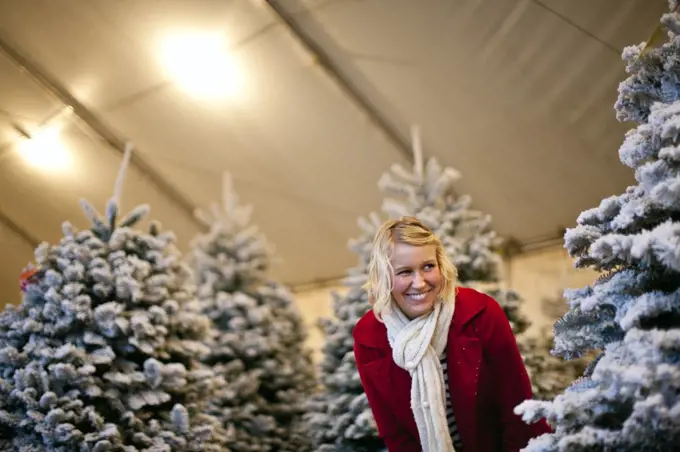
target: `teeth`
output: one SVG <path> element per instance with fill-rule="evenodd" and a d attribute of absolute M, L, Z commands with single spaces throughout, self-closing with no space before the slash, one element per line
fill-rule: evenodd
<path fill-rule="evenodd" d="M 410 298 L 414 300 L 419 301 L 423 300 L 426 296 L 428 292 L 424 292 L 426 293 L 416 294 L 410 294 L 409 297 Z"/>

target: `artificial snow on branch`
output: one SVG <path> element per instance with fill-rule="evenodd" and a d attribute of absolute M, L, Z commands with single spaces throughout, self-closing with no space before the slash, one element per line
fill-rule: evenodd
<path fill-rule="evenodd" d="M 148 209 L 140 206 L 117 223 L 119 201 L 125 172 L 132 148 L 127 146 L 113 197 L 108 204 L 105 217 L 101 218 L 87 201 L 81 203 L 92 224 L 91 229 L 79 231 L 68 223 L 64 224 L 64 236 L 58 245 L 42 243 L 35 252 L 37 267 L 22 284 L 24 295 L 18 307 L 8 306 L 0 317 L 0 450 L 103 451 L 129 452 L 158 450 L 187 451 L 223 451 L 226 439 L 217 419 L 205 413 L 206 404 L 223 383 L 211 370 L 199 362 L 199 358 L 210 351 L 205 344 L 210 327 L 210 320 L 199 312 L 188 268 L 183 265 L 172 234 L 153 224 L 149 233 L 132 229 Z"/>
<path fill-rule="evenodd" d="M 273 249 L 256 226 L 251 224 L 252 207 L 240 203 L 229 174 L 224 174 L 221 205 L 213 204 L 210 213 L 196 212 L 210 231 L 197 237 L 192 243 L 191 260 L 199 290 L 200 310 L 211 319 L 214 327 L 207 343 L 210 351 L 202 360 L 227 382 L 213 397 L 206 411 L 218 418 L 230 435 L 228 446 L 232 452 L 304 452 L 310 449 L 309 439 L 302 433 L 301 420 L 304 401 L 315 385 L 311 353 L 305 346 L 306 330 L 291 293 L 285 286 L 269 279 L 266 274 L 274 257 Z"/>
<path fill-rule="evenodd" d="M 565 244 L 577 267 L 588 267 L 604 273 L 593 285 L 565 292 L 571 308 L 555 325 L 555 352 L 567 358 L 580 356 L 593 351 L 599 355 L 586 369 L 583 377 L 551 401 L 522 403 L 516 410 L 528 423 L 545 416 L 555 426 L 554 432 L 532 440 L 525 450 L 531 452 L 594 451 L 674 451 L 680 443 L 680 204 L 680 46 L 680 15 L 675 1 L 670 1 L 670 12 L 661 17 L 661 24 L 667 31 L 667 40 L 659 47 L 632 46 L 622 53 L 630 76 L 619 86 L 619 96 L 615 106 L 618 120 L 637 122 L 637 127 L 627 133 L 619 152 L 621 162 L 633 169 L 637 184 L 630 187 L 623 194 L 604 199 L 598 207 L 585 211 L 578 217 L 576 227 L 566 232 Z"/>

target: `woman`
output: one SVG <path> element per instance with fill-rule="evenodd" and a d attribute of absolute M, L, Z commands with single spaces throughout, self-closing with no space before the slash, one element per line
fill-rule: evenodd
<path fill-rule="evenodd" d="M 366 286 L 373 309 L 361 318 L 353 332 L 355 356 L 360 378 L 376 421 L 379 433 L 390 452 L 518 452 L 531 438 L 550 431 L 545 421 L 529 426 L 513 413 L 513 408 L 524 400 L 533 398 L 530 382 L 509 323 L 502 309 L 494 299 L 472 289 L 455 287 L 457 271 L 448 258 L 438 238 L 416 218 L 407 217 L 386 222 L 375 236 L 369 267 L 369 278 Z"/>

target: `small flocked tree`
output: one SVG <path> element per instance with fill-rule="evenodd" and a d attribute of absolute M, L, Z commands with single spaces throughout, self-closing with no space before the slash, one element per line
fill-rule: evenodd
<path fill-rule="evenodd" d="M 216 419 L 203 413 L 207 401 L 222 382 L 196 360 L 209 349 L 203 344 L 210 324 L 209 319 L 198 313 L 188 268 L 182 264 L 171 233 L 162 231 L 154 223 L 148 233 L 131 228 L 148 211 L 144 205 L 119 220 L 118 200 L 124 172 L 131 153 L 128 147 L 117 183 L 116 193 L 107 206 L 105 218 L 101 218 L 86 200 L 81 203 L 92 224 L 92 229 L 78 231 L 67 222 L 64 226 L 64 236 L 58 245 L 41 244 L 35 252 L 37 266 L 23 283 L 24 296 L 18 307 L 8 306 L 0 316 L 0 451 L 94 451 L 98 452 L 169 451 L 219 451 L 224 449 Z"/>
<path fill-rule="evenodd" d="M 538 336 L 523 339 L 519 345 L 524 353 L 524 363 L 528 370 L 535 399 L 542 400 L 552 399 L 566 389 L 577 379 L 582 376 L 588 361 L 584 358 L 568 360 L 553 354 L 554 342 L 552 332 L 549 328 L 543 328 Z"/>
<path fill-rule="evenodd" d="M 368 219 L 360 218 L 359 223 L 363 235 L 350 243 L 350 247 L 360 258 L 357 266 L 349 270 L 345 283 L 348 289 L 345 295 L 332 293 L 334 319 L 322 319 L 321 325 L 325 338 L 322 360 L 318 375 L 323 389 L 309 400 L 305 417 L 309 434 L 313 441 L 315 452 L 374 452 L 380 450 L 384 445 L 377 435 L 377 428 L 360 380 L 354 357 L 352 331 L 356 323 L 370 308 L 366 292 L 361 288 L 366 279 L 370 247 L 374 234 L 381 223 L 380 217 L 374 213 Z"/>
<path fill-rule="evenodd" d="M 538 335 L 531 337 L 522 336 L 518 345 L 523 353 L 525 364 L 531 379 L 534 398 L 540 400 L 550 400 L 563 391 L 582 375 L 586 367 L 588 361 L 587 357 L 576 358 L 571 360 L 566 360 L 553 354 L 554 340 L 551 327 L 547 326 L 542 328 Z M 542 302 L 542 310 L 549 320 L 549 324 L 555 322 L 565 314 L 567 303 L 562 296 L 551 298 L 545 298 Z"/>
<path fill-rule="evenodd" d="M 526 338 L 519 344 L 525 358 L 525 365 L 530 375 L 534 398 L 540 400 L 546 400 L 554 398 L 568 387 L 577 379 L 582 376 L 587 364 L 585 359 L 566 360 L 560 357 L 553 355 L 552 351 L 554 342 L 550 333 L 546 328 L 539 336 Z"/>
<path fill-rule="evenodd" d="M 301 431 L 301 418 L 304 402 L 315 386 L 315 378 L 310 349 L 305 348 L 306 330 L 291 293 L 282 285 L 268 279 L 266 275 L 273 257 L 273 251 L 257 228 L 250 223 L 252 206 L 240 205 L 229 176 L 225 174 L 224 179 L 222 206 L 214 204 L 211 213 L 199 212 L 198 217 L 209 227 L 209 232 L 196 238 L 192 246 L 192 259 L 198 284 L 202 311 L 212 319 L 215 329 L 209 344 L 211 351 L 204 361 L 227 381 L 227 385 L 214 395 L 208 412 L 218 417 L 230 434 L 228 444 L 232 452 L 303 452 L 309 449 L 309 440 Z"/>
<path fill-rule="evenodd" d="M 363 286 L 367 279 L 367 269 L 373 237 L 386 217 L 396 218 L 407 215 L 415 215 L 437 233 L 458 271 L 460 285 L 492 287 L 489 292 L 503 307 L 516 334 L 523 332 L 529 324 L 519 311 L 520 297 L 515 293 L 501 290 L 500 277 L 502 261 L 496 251 L 502 241 L 492 229 L 490 217 L 472 209 L 470 196 L 456 196 L 454 185 L 461 175 L 452 168 L 442 168 L 434 158 L 423 164 L 419 140 L 414 129 L 414 168 L 410 171 L 396 164 L 379 180 L 379 188 L 387 196 L 382 207 L 384 215 L 373 213 L 367 218 L 359 218 L 361 236 L 350 242 L 350 247 L 358 256 L 360 263 L 349 271 L 345 283 L 348 289 L 344 297 L 334 293 L 333 306 L 335 318 L 322 321 L 325 339 L 320 375 L 323 390 L 312 399 L 307 417 L 310 435 L 314 438 L 316 452 L 353 452 L 374 451 L 382 447 L 371 411 L 364 393 L 354 361 L 352 331 L 357 322 L 370 308 Z"/>
<path fill-rule="evenodd" d="M 554 340 L 551 327 L 543 327 L 538 336 L 524 339 L 520 345 L 526 351 L 525 365 L 531 374 L 534 398 L 541 400 L 552 399 L 566 389 L 577 379 L 582 376 L 588 361 L 587 357 L 577 358 L 567 360 L 553 354 Z M 542 304 L 542 310 L 552 324 L 565 314 L 567 303 L 562 296 L 543 299 Z"/>
<path fill-rule="evenodd" d="M 579 216 L 576 227 L 566 232 L 565 244 L 578 267 L 591 267 L 603 274 L 592 286 L 565 292 L 572 308 L 555 326 L 556 351 L 566 358 L 582 355 L 590 350 L 603 350 L 599 357 L 589 364 L 584 378 L 550 402 L 525 402 L 516 409 L 528 422 L 545 415 L 556 431 L 533 440 L 525 451 L 675 451 L 680 443 L 680 21 L 676 1 L 670 1 L 671 12 L 663 16 L 661 22 L 668 32 L 668 40 L 659 48 L 645 48 L 645 44 L 626 48 L 623 53 L 630 77 L 620 85 L 616 108 L 618 120 L 637 122 L 637 127 L 628 132 L 619 151 L 620 161 L 634 170 L 637 183 L 620 195 L 604 199 L 598 207 L 585 211 Z"/>

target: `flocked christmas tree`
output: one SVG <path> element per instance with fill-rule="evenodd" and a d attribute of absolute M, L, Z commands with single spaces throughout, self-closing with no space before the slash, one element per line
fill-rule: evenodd
<path fill-rule="evenodd" d="M 525 365 L 529 372 L 532 382 L 532 388 L 535 399 L 542 400 L 552 399 L 563 391 L 584 373 L 587 363 L 586 358 L 566 360 L 552 353 L 554 345 L 552 334 L 545 328 L 539 336 L 525 339 L 520 345 L 525 357 Z"/>
<path fill-rule="evenodd" d="M 531 337 L 522 337 L 519 344 L 525 358 L 525 365 L 531 377 L 534 398 L 540 400 L 546 400 L 554 398 L 568 387 L 577 379 L 582 376 L 588 362 L 588 357 L 566 360 L 553 354 L 554 340 L 551 326 L 542 327 L 538 335 Z M 543 313 L 549 320 L 549 325 L 555 322 L 565 314 L 568 308 L 566 300 L 561 296 L 542 299 L 541 306 Z"/>
<path fill-rule="evenodd" d="M 202 311 L 212 319 L 215 329 L 209 344 L 211 351 L 204 361 L 229 383 L 213 396 L 208 412 L 218 417 L 230 434 L 228 445 L 233 452 L 303 452 L 310 447 L 308 438 L 301 432 L 303 403 L 316 385 L 310 350 L 305 347 L 306 331 L 290 291 L 284 286 L 269 279 L 266 274 L 272 261 L 273 251 L 256 226 L 251 225 L 251 206 L 241 205 L 232 187 L 230 175 L 224 175 L 222 206 L 213 205 L 211 214 L 199 211 L 197 216 L 209 227 L 209 232 L 196 238 L 192 246 L 192 259 L 198 284 Z"/>
<path fill-rule="evenodd" d="M 224 451 L 217 419 L 203 413 L 207 401 L 222 382 L 195 359 L 208 351 L 204 341 L 210 326 L 209 319 L 198 312 L 188 268 L 182 264 L 171 233 L 162 231 L 154 223 L 148 233 L 131 228 L 148 212 L 146 206 L 140 206 L 119 220 L 119 198 L 123 175 L 132 150 L 128 146 L 112 200 L 103 219 L 86 200 L 81 204 L 92 225 L 91 229 L 77 230 L 68 223 L 63 224 L 64 236 L 58 245 L 41 244 L 34 253 L 38 265 L 28 271 L 22 283 L 24 295 L 19 306 L 8 306 L 0 316 L 0 451 L 97 451 Z"/>
<path fill-rule="evenodd" d="M 616 108 L 618 120 L 637 122 L 637 127 L 627 133 L 619 152 L 621 162 L 634 170 L 637 183 L 620 195 L 604 199 L 599 207 L 584 211 L 577 220 L 577 226 L 566 233 L 565 244 L 577 267 L 591 267 L 603 274 L 592 286 L 565 292 L 572 308 L 555 326 L 557 352 L 567 358 L 579 356 L 590 350 L 603 351 L 588 367 L 585 377 L 551 402 L 526 402 L 515 409 L 529 421 L 544 415 L 555 427 L 555 432 L 533 440 L 525 451 L 674 451 L 680 443 L 680 76 L 680 20 L 676 1 L 670 1 L 671 13 L 665 14 L 660 22 L 668 31 L 668 40 L 657 49 L 642 45 L 625 48 L 623 54 L 630 77 L 620 85 Z"/>
<path fill-rule="evenodd" d="M 424 166 L 417 130 L 413 130 L 414 169 L 410 171 L 396 164 L 379 180 L 379 188 L 387 196 L 382 207 L 384 215 L 373 213 L 367 218 L 359 218 L 362 236 L 350 242 L 350 247 L 359 257 L 359 265 L 349 270 L 345 283 L 348 289 L 344 296 L 334 294 L 333 307 L 335 318 L 321 322 L 326 340 L 323 349 L 320 378 L 323 390 L 312 399 L 307 417 L 310 435 L 314 438 L 316 452 L 358 452 L 379 450 L 384 445 L 377 435 L 376 426 L 359 378 L 353 353 L 352 331 L 357 322 L 370 308 L 366 294 L 362 287 L 367 279 L 367 269 L 373 237 L 386 217 L 396 218 L 407 215 L 414 215 L 429 226 L 439 237 L 458 270 L 460 285 L 492 287 L 489 292 L 503 307 L 517 335 L 528 327 L 528 321 L 519 313 L 520 298 L 516 293 L 501 290 L 501 258 L 497 253 L 501 240 L 492 229 L 490 216 L 472 209 L 470 196 L 456 196 L 454 185 L 461 175 L 452 168 L 442 168 L 433 157 Z"/>

